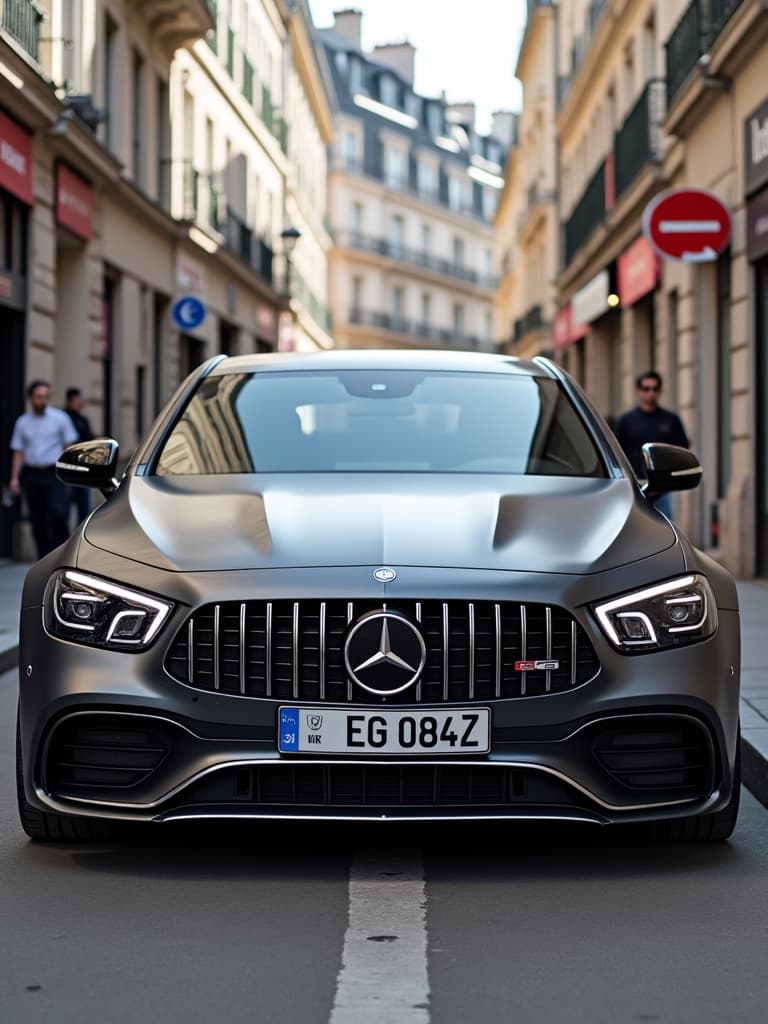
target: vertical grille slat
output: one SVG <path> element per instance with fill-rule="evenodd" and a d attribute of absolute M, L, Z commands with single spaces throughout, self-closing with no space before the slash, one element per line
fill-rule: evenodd
<path fill-rule="evenodd" d="M 585 631 L 569 612 L 557 607 L 514 602 L 409 600 L 383 602 L 281 599 L 274 601 L 233 601 L 207 605 L 191 615 L 167 650 L 165 668 L 172 677 L 196 689 L 230 695 L 289 701 L 376 705 L 377 698 L 351 683 L 344 662 L 344 645 L 349 626 L 363 615 L 388 608 L 418 624 L 426 647 L 426 665 L 415 686 L 387 698 L 387 705 L 457 703 L 544 696 L 568 691 L 593 679 L 601 666 Z M 545 660 L 556 664 L 551 669 L 525 669 L 518 663 Z"/>

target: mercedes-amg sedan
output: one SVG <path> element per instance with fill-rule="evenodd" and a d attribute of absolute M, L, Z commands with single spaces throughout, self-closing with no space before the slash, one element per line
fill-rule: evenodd
<path fill-rule="evenodd" d="M 596 823 L 660 823 L 670 838 L 723 840 L 734 828 L 739 803 L 739 620 L 735 582 L 652 505 L 659 493 L 696 487 L 702 473 L 693 453 L 666 445 L 646 445 L 647 481 L 636 479 L 610 431 L 572 379 L 548 360 L 461 353 L 338 352 L 211 359 L 185 382 L 116 481 L 117 443 L 97 440 L 68 448 L 57 465 L 63 481 L 100 487 L 108 498 L 67 543 L 30 569 L 21 614 L 18 774 L 21 822 L 35 839 L 98 838 L 113 821 L 158 822 L 200 818 L 395 820 L 554 819 Z"/>

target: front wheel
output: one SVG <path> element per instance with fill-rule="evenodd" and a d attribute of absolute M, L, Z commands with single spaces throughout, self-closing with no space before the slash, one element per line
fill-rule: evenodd
<path fill-rule="evenodd" d="M 741 740 L 739 735 L 737 743 L 732 792 L 728 804 L 720 811 L 695 817 L 676 819 L 664 823 L 664 838 L 672 841 L 695 842 L 720 842 L 729 838 L 733 833 L 738 816 L 741 790 Z"/>

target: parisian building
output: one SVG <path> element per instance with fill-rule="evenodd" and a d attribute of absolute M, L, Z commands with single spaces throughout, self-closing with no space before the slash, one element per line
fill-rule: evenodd
<path fill-rule="evenodd" d="M 212 0 L 170 0 L 161 4 L 92 0 L 53 0 L 45 5 L 16 0 L 3 5 L 0 21 L 0 389 L 0 486 L 8 483 L 10 459 L 8 447 L 13 420 L 23 410 L 25 383 L 38 377 L 52 382 L 53 404 L 62 404 L 67 387 L 80 386 L 95 433 L 115 437 L 127 456 L 187 373 L 212 354 L 328 347 L 327 255 L 326 154 L 334 131 L 324 50 L 316 45 L 306 0 L 253 0 L 215 4 Z M 28 554 L 28 535 L 19 503 L 0 502 L 0 557 Z M 182 298 L 197 300 L 178 309 Z"/>
<path fill-rule="evenodd" d="M 548 31 L 555 55 L 548 86 L 554 105 L 540 105 L 545 130 L 556 143 L 555 201 L 557 230 L 547 255 L 554 284 L 551 330 L 539 343 L 580 380 L 609 420 L 635 404 L 635 376 L 654 368 L 664 377 L 663 404 L 679 412 L 705 473 L 701 488 L 677 498 L 676 517 L 690 537 L 742 576 L 768 576 L 768 147 L 768 13 L 760 0 L 565 0 L 556 4 L 532 0 L 518 70 L 528 105 L 544 60 L 530 60 Z M 732 221 L 731 244 L 714 259 L 698 263 L 659 258 L 643 234 L 643 218 L 650 202 L 667 190 L 686 187 L 709 190 L 730 210 Z M 506 250 L 522 280 L 530 273 L 531 252 L 526 249 L 524 229 L 507 227 L 497 246 L 498 260 Z M 511 316 L 526 319 L 528 294 L 522 291 Z M 531 351 L 520 331 L 506 351 Z M 525 189 L 524 176 L 513 160 L 516 188 Z M 514 201 L 529 210 L 524 191 Z M 521 126 L 519 149 L 523 150 L 527 135 Z"/>
<path fill-rule="evenodd" d="M 503 178 L 502 172 L 513 115 L 497 114 L 491 135 L 477 134 L 473 103 L 449 104 L 444 97 L 425 97 L 414 91 L 415 50 L 408 41 L 363 51 L 361 44 L 362 14 L 354 9 L 336 12 L 332 28 L 320 30 L 333 78 L 335 98 L 335 131 L 329 166 L 329 209 L 335 245 L 330 257 L 330 290 L 335 342 L 340 347 L 445 347 L 488 350 L 493 343 L 494 247 L 493 219 Z"/>

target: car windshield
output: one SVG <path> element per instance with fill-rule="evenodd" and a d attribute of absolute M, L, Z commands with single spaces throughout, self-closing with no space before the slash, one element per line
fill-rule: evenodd
<path fill-rule="evenodd" d="M 523 375 L 393 370 L 354 370 L 331 372 L 265 372 L 214 376 L 204 379 L 163 444 L 155 470 L 160 475 L 191 475 L 237 473 L 355 472 L 503 473 L 524 475 L 605 476 L 604 466 L 587 429 L 560 385 L 554 380 Z"/>

